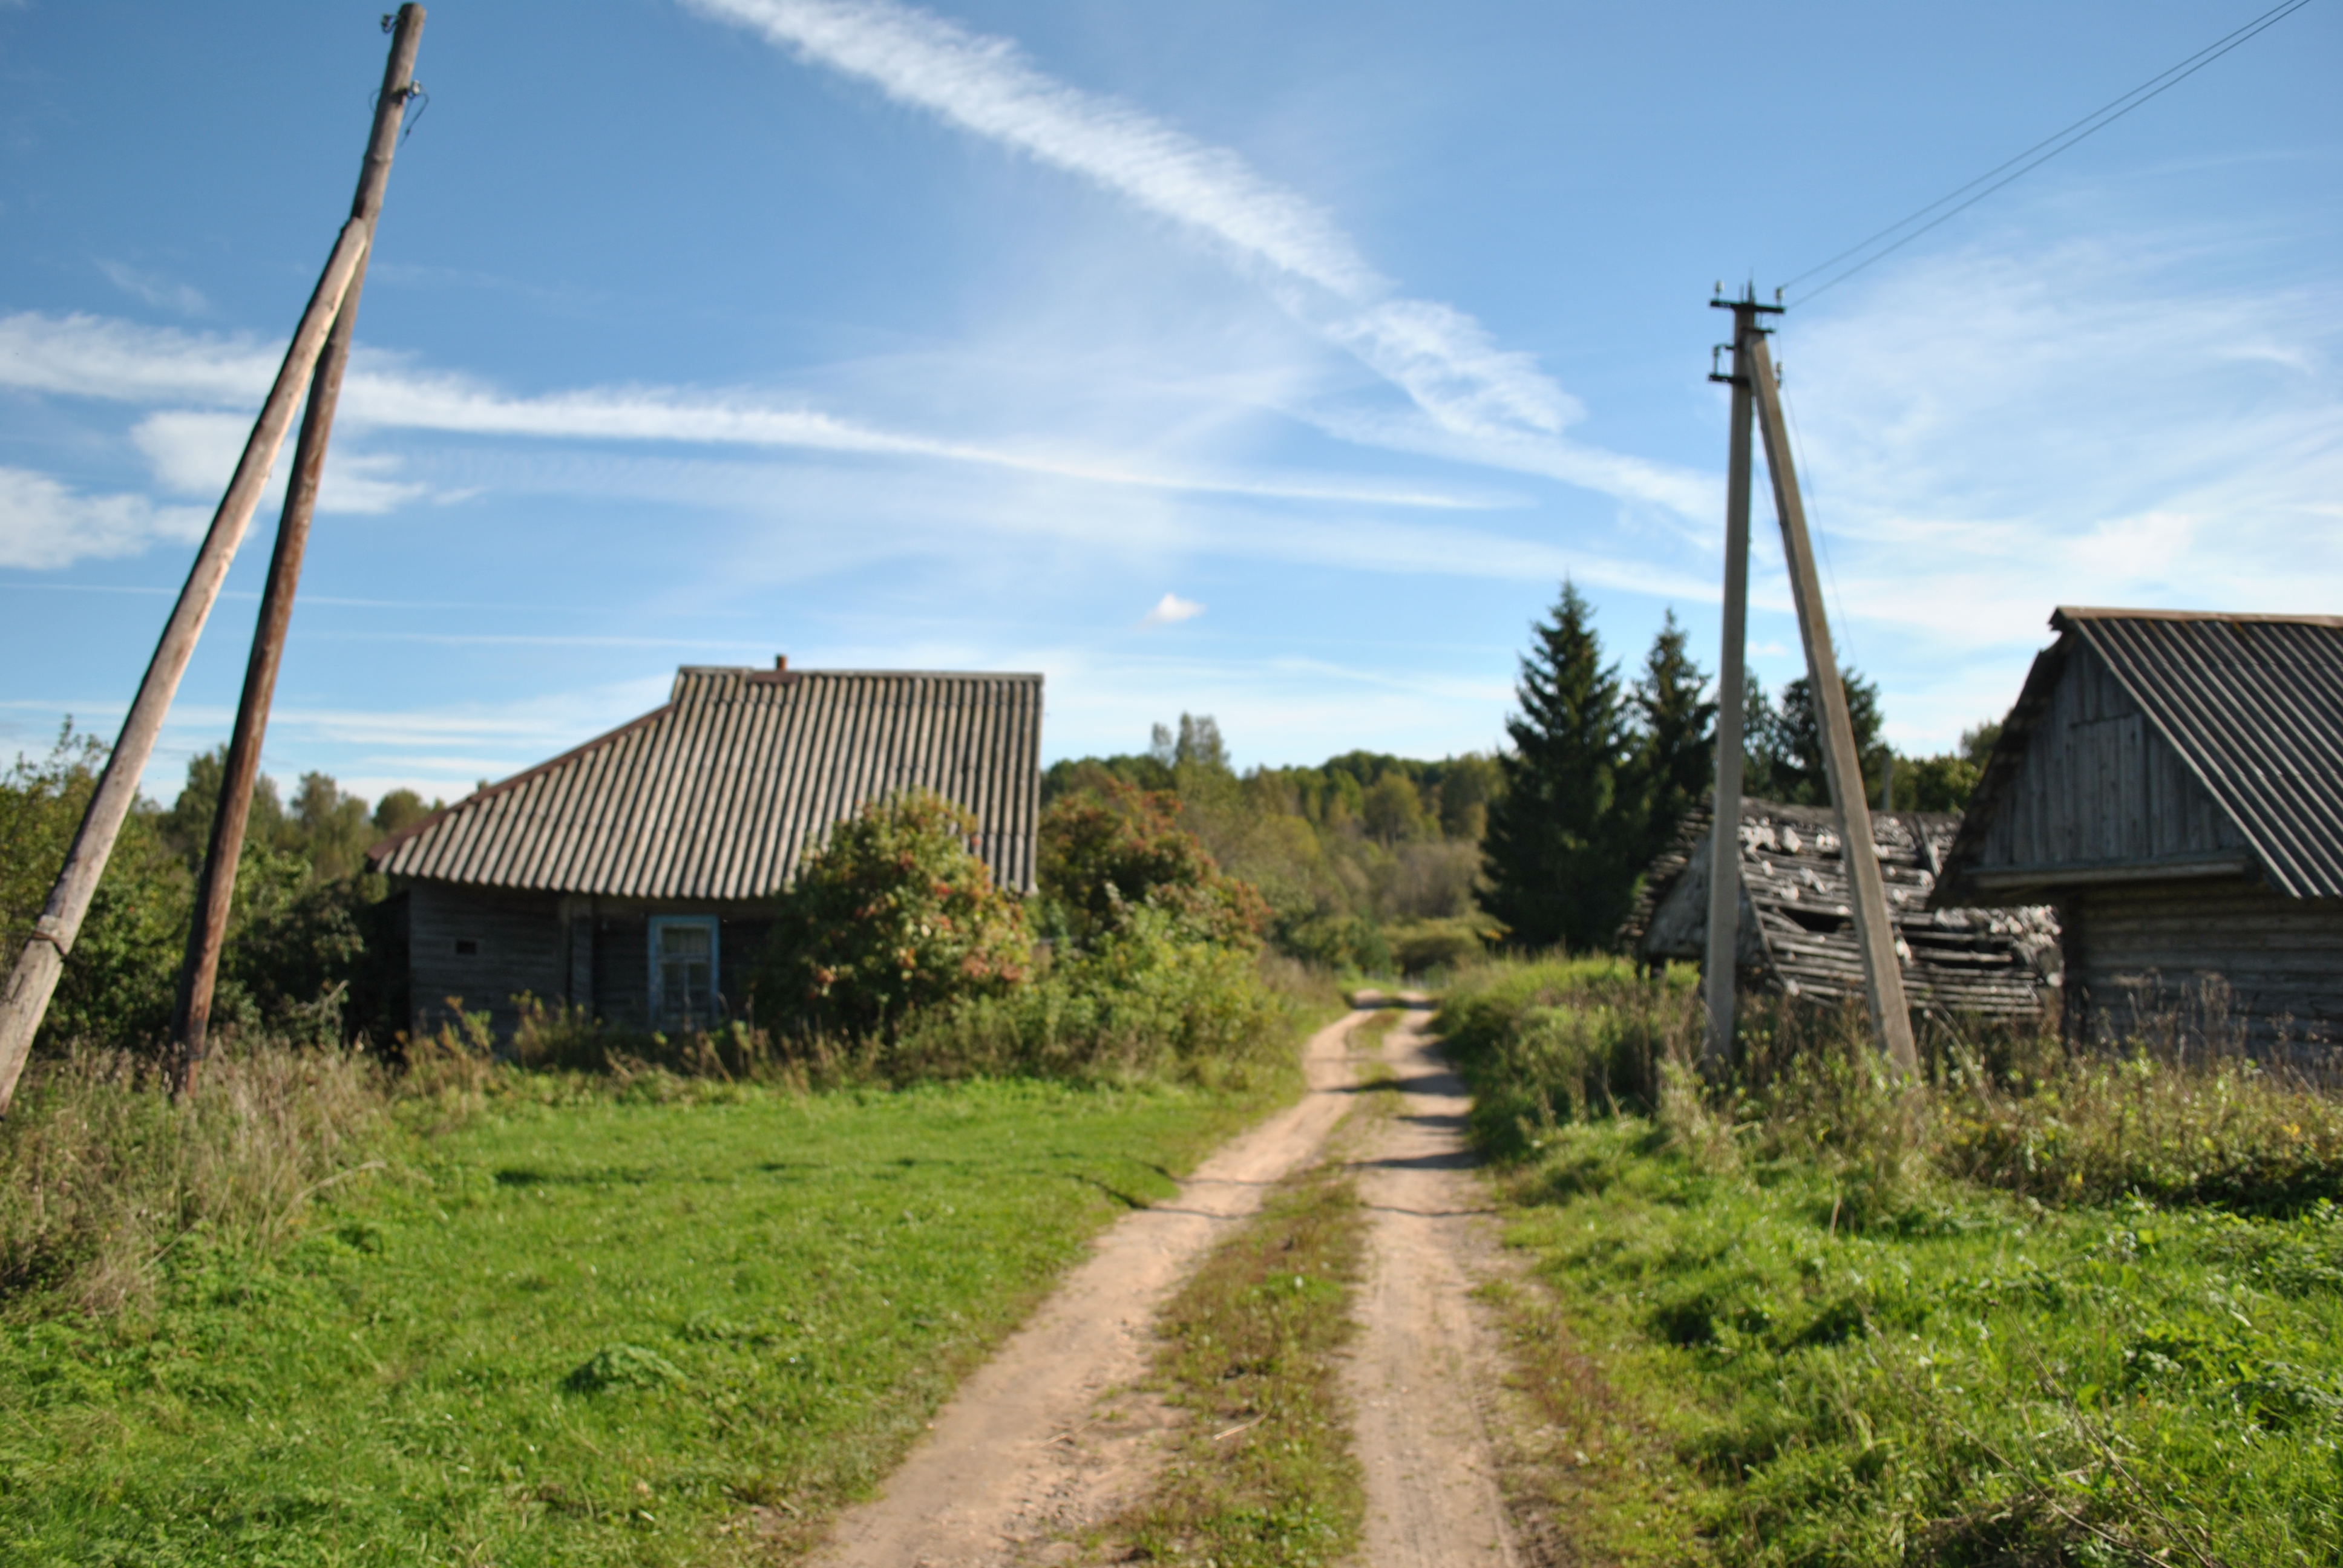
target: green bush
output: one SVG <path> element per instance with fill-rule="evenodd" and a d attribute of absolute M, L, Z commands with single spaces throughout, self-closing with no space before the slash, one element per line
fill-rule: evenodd
<path fill-rule="evenodd" d="M 1252 886 L 1224 874 L 1198 838 L 1177 824 L 1178 798 L 1169 793 L 1146 791 L 1110 778 L 1095 792 L 1060 798 L 1044 811 L 1039 826 L 1038 882 L 1042 895 L 1055 906 L 1065 934 L 1081 946 L 1121 930 L 1138 908 L 1161 910 L 1189 933 L 1202 940 L 1247 947 L 1257 946 L 1271 911 Z"/>
<path fill-rule="evenodd" d="M 1237 1086 L 1288 1067 L 1295 1007 L 1263 981 L 1259 955 L 1240 947 L 1199 940 L 1180 918 L 1161 909 L 1141 906 L 1126 910 L 1122 927 L 1090 949 L 1056 961 L 1034 981 L 1004 993 L 973 998 L 922 1013 L 901 1032 L 884 1059 L 890 1076 L 910 1077 L 1023 1073 L 1084 1078 L 1165 1078 Z"/>
<path fill-rule="evenodd" d="M 834 829 L 827 847 L 803 862 L 780 910 L 753 988 L 758 1008 L 792 1031 L 854 1036 L 891 1034 L 912 1011 L 967 998 L 1002 994 L 1026 977 L 1032 955 L 1021 905 L 993 884 L 990 869 L 968 848 L 977 826 L 966 810 L 930 792 L 915 791 L 870 804 Z"/>
<path fill-rule="evenodd" d="M 1659 1104 L 1662 1062 L 1697 1054 L 1700 1024 L 1697 996 L 1689 970 L 1673 970 L 1665 980 L 1645 980 L 1623 960 L 1605 957 L 1503 962 L 1464 971 L 1443 994 L 1434 1025 L 1475 1087 L 1473 1126 L 1476 1137 L 1500 1157 L 1518 1158 L 1542 1144 L 1544 1130 L 1561 1122 L 1607 1116 L 1622 1109 L 1647 1113 Z"/>
<path fill-rule="evenodd" d="M 1393 965 L 1402 975 L 1423 976 L 1456 970 L 1485 958 L 1489 944 L 1503 937 L 1504 928 L 1484 916 L 1466 916 L 1399 923 L 1389 927 L 1385 934 Z"/>

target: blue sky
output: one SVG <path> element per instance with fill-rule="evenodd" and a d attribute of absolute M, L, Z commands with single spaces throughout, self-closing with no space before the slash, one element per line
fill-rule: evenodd
<path fill-rule="evenodd" d="M 1354 747 L 1434 756 L 1496 742 L 1526 629 L 1568 572 L 1594 598 L 1611 653 L 1633 664 L 1671 606 L 1715 667 L 1725 409 L 1708 371 L 1713 282 L 1777 284 L 2086 113 L 2260 12 L 2262 3 L 1802 6 L 974 2 L 934 8 L 841 0 L 441 0 L 417 71 L 430 95 L 394 173 L 265 765 L 453 797 L 655 706 L 680 662 L 1044 670 L 1050 756 L 1143 748 L 1151 721 L 1215 713 L 1240 763 L 1311 761 Z M 2006 707 L 2059 602 L 2322 612 L 2343 607 L 2342 11 L 2316 0 L 2298 15 L 2003 193 L 1788 316 L 1778 341 L 1842 652 L 1881 684 L 1893 740 L 1926 751 Z M 349 196 L 384 50 L 378 1 L 260 0 L 208 13 L 109 0 L 0 3 L 0 754 L 43 748 L 64 716 L 111 736 Z M 146 780 L 161 795 L 230 723 L 275 508 L 248 541 Z M 1769 510 L 1760 504 L 1751 657 L 1770 684 L 1800 672 Z"/>

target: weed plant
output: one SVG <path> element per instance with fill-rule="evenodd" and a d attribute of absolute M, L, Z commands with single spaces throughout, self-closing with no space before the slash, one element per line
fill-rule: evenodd
<path fill-rule="evenodd" d="M 1926 1037 L 1927 1082 L 1892 1081 L 1854 1015 L 1763 1004 L 1744 1010 L 1744 1060 L 1728 1083 L 1705 1084 L 1689 1064 L 1699 1020 L 1689 990 L 1599 962 L 1513 966 L 1474 976 L 1447 1000 L 1442 1020 L 1488 1106 L 1476 1131 L 1501 1159 L 1513 1231 L 1546 1290 L 1512 1301 L 1529 1376 L 1569 1454 L 1546 1488 L 1589 1556 L 1651 1563 L 2305 1563 L 2343 1561 L 2343 1221 L 2333 1202 L 2343 1120 L 2336 1101 L 2234 1053 L 2178 1050 L 2153 1035 L 2114 1050 L 2067 1051 L 2054 1038 L 1938 1025 Z"/>

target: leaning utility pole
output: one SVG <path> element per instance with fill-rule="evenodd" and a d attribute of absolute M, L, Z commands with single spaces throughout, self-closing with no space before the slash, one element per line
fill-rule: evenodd
<path fill-rule="evenodd" d="M 0 993 L 0 1114 L 5 1110 L 129 809 L 181 679 L 266 484 L 303 388 L 309 381 L 372 241 L 372 218 L 355 216 L 346 223 L 307 307 L 154 654 L 45 906 Z M 421 8 L 409 5 L 399 14 L 403 37 L 420 28 Z"/>
<path fill-rule="evenodd" d="M 209 1014 L 273 696 L 342 381 L 349 357 L 366 268 L 361 257 L 317 366 L 298 440 L 205 859 L 196 891 L 174 1018 L 173 1039 L 178 1043 L 179 1092 L 192 1092 L 206 1052 Z M 401 6 L 350 216 L 371 232 L 378 217 L 407 102 L 418 89 L 412 76 L 426 12 L 412 2 Z"/>
<path fill-rule="evenodd" d="M 1908 1079 L 1917 1075 L 1916 1053 L 1896 947 L 1848 709 L 1829 629 L 1775 373 L 1763 331 L 1754 330 L 1754 314 L 1735 361 L 1754 397 L 1773 485 L 1790 580 L 1807 664 L 1832 805 L 1838 818 L 1850 893 L 1850 913 L 1862 958 L 1871 1019 L 1897 1072 Z M 1724 841 L 1729 829 L 1720 804 L 1717 838 Z M 1737 804 L 1730 835 L 1737 841 Z"/>
<path fill-rule="evenodd" d="M 1707 1008 L 1703 1066 L 1712 1078 L 1720 1076 L 1731 1064 L 1736 1015 L 1741 875 L 1738 829 L 1744 765 L 1745 653 L 1749 548 L 1753 402 L 1748 363 L 1749 346 L 1760 334 L 1755 319 L 1760 313 L 1780 314 L 1781 307 L 1758 305 L 1752 286 L 1739 301 L 1714 298 L 1711 307 L 1734 311 L 1733 366 L 1730 375 L 1711 374 L 1711 379 L 1732 385 L 1722 650 L 1720 660 L 1708 923 L 1703 979 Z"/>

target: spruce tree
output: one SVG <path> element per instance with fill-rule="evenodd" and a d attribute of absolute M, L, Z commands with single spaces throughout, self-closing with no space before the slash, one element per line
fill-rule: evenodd
<path fill-rule="evenodd" d="M 1624 750 L 1618 670 L 1604 668 L 1590 603 L 1566 580 L 1550 619 L 1534 626 L 1534 645 L 1523 658 L 1517 693 L 1521 712 L 1506 720 L 1513 749 L 1498 758 L 1506 789 L 1490 807 L 1483 860 L 1490 885 L 1482 902 L 1524 946 L 1591 950 L 1609 945 L 1632 898 L 1634 845 L 1616 795 Z"/>
<path fill-rule="evenodd" d="M 1822 759 L 1821 719 L 1808 678 L 1802 676 L 1785 685 L 1776 720 L 1776 799 L 1789 803 L 1821 806 L 1830 804 L 1829 784 Z M 1842 668 L 1841 674 L 1860 771 L 1865 776 L 1867 798 L 1875 791 L 1885 763 L 1885 749 L 1877 742 L 1881 721 L 1877 688 L 1851 668 Z"/>
<path fill-rule="evenodd" d="M 1634 728 L 1623 800 L 1634 818 L 1634 869 L 1638 872 L 1666 847 L 1684 816 L 1699 804 L 1714 780 L 1715 702 L 1702 700 L 1707 677 L 1686 654 L 1686 634 L 1669 609 L 1630 697 Z"/>

